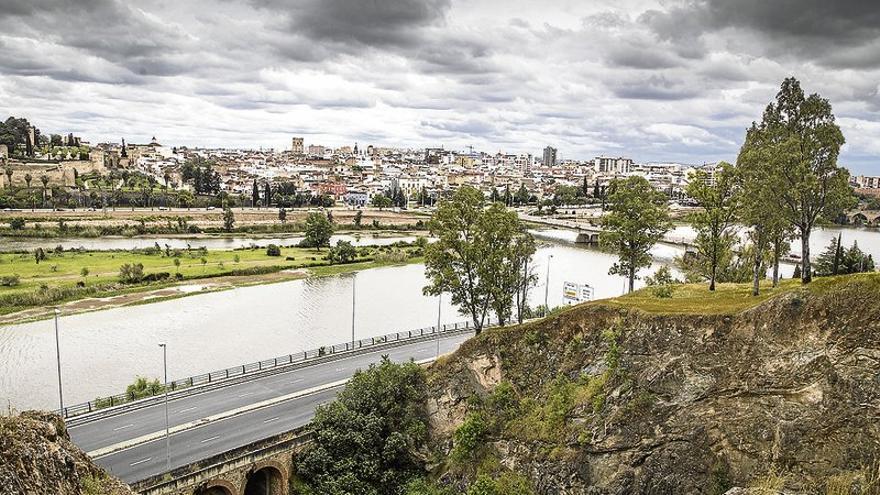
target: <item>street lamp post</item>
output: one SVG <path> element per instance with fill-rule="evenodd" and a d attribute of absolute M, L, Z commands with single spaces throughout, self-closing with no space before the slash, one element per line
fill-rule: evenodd
<path fill-rule="evenodd" d="M 164 403 L 165 423 L 166 457 L 166 472 L 170 472 L 170 441 L 169 430 L 168 407 L 168 389 L 167 366 L 167 344 L 161 341 L 158 345 L 162 348 L 163 352 L 164 387 Z"/>
<path fill-rule="evenodd" d="M 442 298 L 442 291 L 438 296 L 438 308 L 437 325 L 436 354 L 437 358 L 439 358 L 440 342 L 441 320 Z"/>
<path fill-rule="evenodd" d="M 549 254 L 547 261 L 547 267 L 545 281 L 545 306 L 544 304 L 545 312 L 545 317 L 549 312 L 548 299 L 549 289 L 549 283 L 550 265 L 553 255 Z"/>
<path fill-rule="evenodd" d="M 352 283 L 352 334 L 351 338 L 352 342 L 352 350 L 356 349 L 355 348 L 355 321 L 356 299 L 356 274 L 353 274 Z"/>
<path fill-rule="evenodd" d="M 57 307 L 54 310 L 54 323 L 55 329 L 56 351 L 57 370 L 58 378 L 59 406 L 59 412 L 63 418 L 64 417 L 63 394 L 62 380 L 60 356 L 59 322 L 58 322 L 60 311 Z"/>

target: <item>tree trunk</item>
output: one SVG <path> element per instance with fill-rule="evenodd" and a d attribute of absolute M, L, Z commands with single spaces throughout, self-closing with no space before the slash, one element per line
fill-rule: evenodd
<path fill-rule="evenodd" d="M 809 284 L 812 280 L 812 274 L 810 256 L 810 249 L 809 242 L 811 233 L 810 228 L 805 228 L 801 227 L 802 257 L 802 277 L 801 279 L 803 284 Z"/>
<path fill-rule="evenodd" d="M 779 269 L 781 253 L 781 243 L 784 241 L 778 237 L 774 242 L 774 252 L 773 273 L 773 277 L 772 279 L 774 288 L 778 286 L 779 280 Z"/>
<path fill-rule="evenodd" d="M 717 264 L 716 260 L 713 259 L 712 263 L 710 280 L 709 289 L 711 291 L 715 291 L 716 287 L 716 280 Z"/>
<path fill-rule="evenodd" d="M 628 288 L 629 288 L 628 292 L 631 293 L 634 291 L 635 269 L 634 267 L 631 267 L 629 271 L 628 282 Z"/>
<path fill-rule="evenodd" d="M 754 257 L 753 276 L 753 281 L 752 296 L 759 296 L 761 273 L 761 259 L 760 250 L 756 248 Z"/>

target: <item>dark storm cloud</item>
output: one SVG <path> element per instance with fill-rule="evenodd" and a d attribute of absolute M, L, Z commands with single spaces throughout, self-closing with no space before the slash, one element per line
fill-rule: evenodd
<path fill-rule="evenodd" d="M 641 15 L 640 20 L 651 27 L 661 39 L 676 40 L 684 44 L 691 44 L 701 35 L 729 28 L 744 31 L 761 37 L 763 42 L 756 45 L 771 56 L 792 54 L 824 65 L 842 67 L 876 67 L 880 62 L 876 43 L 880 37 L 880 8 L 876 0 L 738 0 L 697 0 L 687 2 L 664 11 L 650 10 Z"/>
<path fill-rule="evenodd" d="M 82 55 L 96 57 L 125 68 L 139 76 L 155 75 L 164 76 L 183 73 L 187 70 L 185 65 L 169 61 L 167 57 L 179 52 L 186 39 L 183 33 L 165 23 L 158 22 L 143 11 L 123 1 L 107 0 L 6 0 L 0 10 L 0 33 L 25 37 L 38 37 L 59 47 L 76 50 L 80 53 L 67 61 L 70 67 L 79 64 Z M 46 72 L 51 77 L 68 78 L 77 79 L 77 70 L 72 68 L 67 70 L 57 68 Z M 40 57 L 39 53 L 26 53 L 18 52 L 17 57 Z M 116 82 L 131 83 L 130 78 Z M 80 80 L 90 80 L 85 76 Z"/>
<path fill-rule="evenodd" d="M 420 39 L 422 29 L 428 26 L 443 22 L 450 5 L 450 0 L 306 0 L 295 2 L 288 2 L 277 0 L 252 0 L 255 6 L 274 11 L 287 16 L 293 29 L 309 38 L 319 40 L 376 47 L 391 46 L 405 46 Z"/>
<path fill-rule="evenodd" d="M 653 75 L 645 78 L 640 78 L 629 81 L 616 81 L 607 83 L 614 94 L 621 98 L 655 100 L 681 100 L 698 96 L 702 93 L 697 86 L 688 82 L 671 80 L 661 75 Z"/>

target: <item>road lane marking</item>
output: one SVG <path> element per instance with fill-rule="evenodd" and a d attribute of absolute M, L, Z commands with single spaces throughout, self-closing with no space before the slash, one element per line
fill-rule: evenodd
<path fill-rule="evenodd" d="M 218 436 L 214 436 L 200 441 L 200 443 L 205 443 L 220 438 L 219 434 Z"/>
<path fill-rule="evenodd" d="M 263 421 L 263 423 L 269 423 L 275 421 L 279 419 L 279 417 L 272 417 L 274 418 L 270 418 Z"/>
<path fill-rule="evenodd" d="M 295 384 L 304 381 L 304 379 L 302 378 L 294 380 L 288 383 Z"/>
<path fill-rule="evenodd" d="M 152 458 L 153 457 L 148 457 L 148 458 L 137 461 L 130 464 L 130 466 L 134 466 L 151 460 Z"/>
<path fill-rule="evenodd" d="M 176 412 L 179 413 L 191 411 L 197 409 L 197 408 L 198 407 L 195 406 L 191 407 L 179 410 Z"/>
<path fill-rule="evenodd" d="M 121 430 L 134 426 L 133 424 L 129 424 L 124 426 L 118 427 L 113 429 L 113 431 L 117 431 Z"/>
<path fill-rule="evenodd" d="M 338 372 L 344 371 L 348 368 L 342 367 L 344 368 L 336 368 L 335 371 Z"/>
<path fill-rule="evenodd" d="M 238 395 L 239 398 L 244 397 L 251 395 L 252 395 L 252 392 L 249 392 L 245 393 Z"/>

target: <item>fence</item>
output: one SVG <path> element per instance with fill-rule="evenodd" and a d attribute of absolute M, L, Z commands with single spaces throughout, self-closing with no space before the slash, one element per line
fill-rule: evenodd
<path fill-rule="evenodd" d="M 421 339 L 426 336 L 449 334 L 472 329 L 471 322 L 457 322 L 442 325 L 439 329 L 435 326 L 400 332 L 321 347 L 314 349 L 290 354 L 180 379 L 167 383 L 155 394 L 147 396 L 133 396 L 126 393 L 97 398 L 91 401 L 66 407 L 61 411 L 63 418 L 69 418 L 99 410 L 155 396 L 164 392 L 166 387 L 170 392 L 258 373 L 277 368 L 302 363 L 342 352 L 358 351 L 394 342 L 403 342 Z M 488 328 L 495 325 L 497 321 L 489 318 L 483 328 Z"/>

